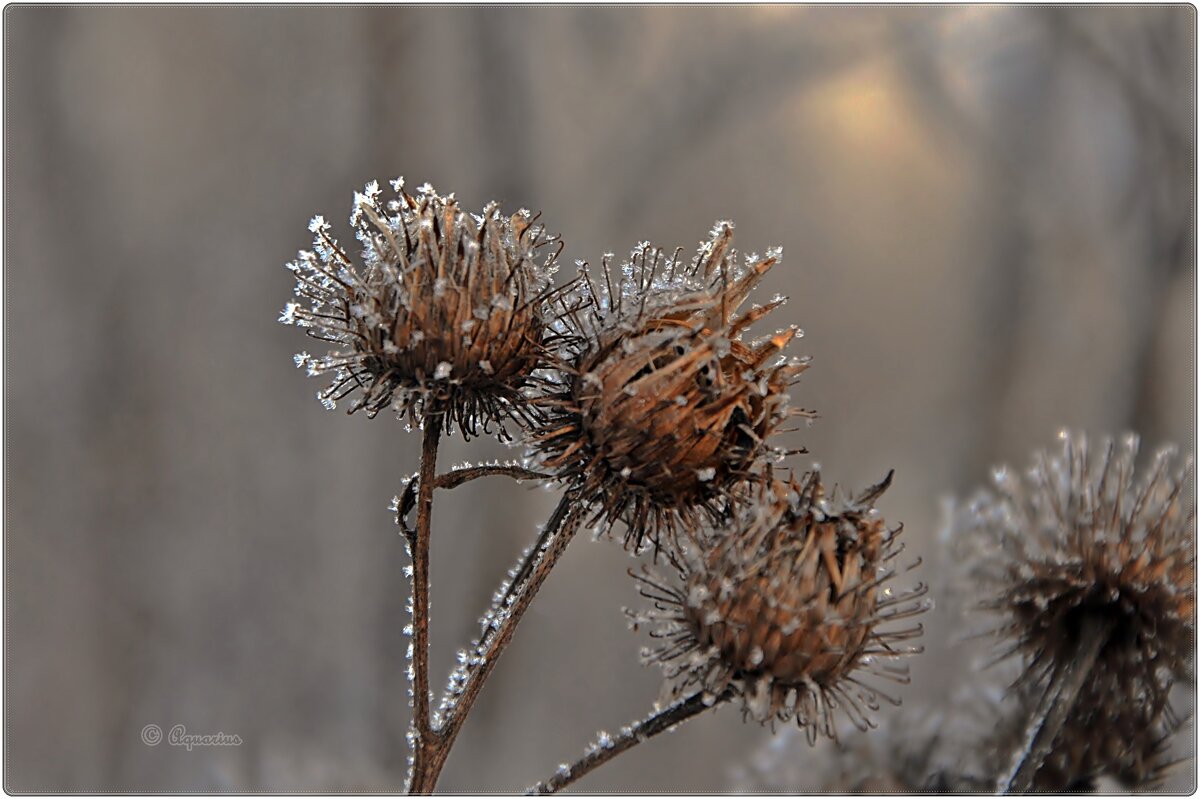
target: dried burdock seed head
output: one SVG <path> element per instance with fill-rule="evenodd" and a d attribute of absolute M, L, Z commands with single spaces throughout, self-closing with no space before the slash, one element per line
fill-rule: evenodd
<path fill-rule="evenodd" d="M 1107 776 L 1129 790 L 1148 790 L 1159 786 L 1168 776 L 1173 765 L 1170 754 L 1170 741 L 1175 725 L 1174 720 L 1148 723 L 1139 712 L 1129 715 L 1119 713 L 1109 718 L 1082 716 L 1071 719 L 1057 738 L 1054 747 L 1034 777 L 1033 789 L 1042 792 L 1078 791 L 1095 790 L 1100 780 Z M 1097 728 L 1106 732 L 1098 735 Z"/>
<path fill-rule="evenodd" d="M 654 603 L 649 611 L 632 614 L 635 624 L 654 623 L 651 635 L 664 643 L 644 653 L 647 660 L 662 664 L 676 696 L 700 690 L 714 700 L 730 688 L 741 698 L 745 715 L 761 722 L 794 718 L 812 743 L 819 733 L 836 738 L 834 710 L 839 708 L 859 730 L 874 726 L 868 713 L 879 708 L 879 699 L 900 703 L 863 680 L 871 675 L 906 684 L 907 668 L 896 659 L 920 650 L 903 644 L 921 635 L 920 624 L 885 630 L 888 622 L 910 619 L 927 610 L 924 585 L 898 593 L 888 586 L 899 551 L 898 528 L 889 530 L 872 505 L 887 487 L 891 477 L 854 499 L 827 496 L 818 474 L 812 472 L 799 481 L 761 480 L 755 504 L 743 508 L 731 525 L 699 548 L 685 548 L 673 560 L 678 580 L 666 579 L 647 570 L 637 575 L 642 595 Z"/>
<path fill-rule="evenodd" d="M 1038 793 L 1089 792 L 1097 790 L 1105 780 L 1111 780 L 1128 790 L 1150 790 L 1160 787 L 1178 763 L 1171 755 L 1171 739 L 1180 722 L 1168 714 L 1156 722 L 1148 722 L 1137 708 L 1127 708 L 1108 718 L 1080 715 L 1068 720 L 1033 778 L 1031 790 Z M 979 719 L 980 734 L 962 736 L 972 754 L 970 771 L 976 778 L 973 785 L 964 786 L 964 790 L 986 791 L 995 787 L 997 775 L 1009 767 L 1010 753 L 1025 743 L 1030 712 L 1042 697 L 1042 687 L 1022 680 L 1006 690 L 991 691 L 986 705 L 977 702 L 970 708 Z M 1097 726 L 1103 730 L 1098 734 L 1092 729 Z"/>
<path fill-rule="evenodd" d="M 563 383 L 539 400 L 549 419 L 532 442 L 543 467 L 573 486 L 598 512 L 592 523 L 607 529 L 619 519 L 627 524 L 626 544 L 636 548 L 720 521 L 766 457 L 776 453 L 769 440 L 790 416 L 812 414 L 788 406 L 787 388 L 807 366 L 807 359 L 786 360 L 778 354 L 800 332 L 792 327 L 759 341 L 742 341 L 745 330 L 782 303 L 782 299 L 738 313 L 753 288 L 781 256 L 776 250 L 740 261 L 732 245 L 732 224 L 720 222 L 690 262 L 644 243 L 635 248 L 617 276 L 604 257 L 601 278 L 593 280 L 584 263 L 578 292 L 562 301 L 562 334 L 574 343 L 562 360 Z"/>
<path fill-rule="evenodd" d="M 396 413 L 418 422 L 430 413 L 443 414 L 448 429 L 456 425 L 467 435 L 523 411 L 546 345 L 544 307 L 554 269 L 556 242 L 527 210 L 505 218 L 492 203 L 479 216 L 462 211 L 453 195 L 440 196 L 427 184 L 411 196 L 400 179 L 391 182 L 396 196 L 383 204 L 377 181 L 356 194 L 350 220 L 362 250 L 356 261 L 331 236 L 330 227 L 320 216 L 313 219 L 314 251 L 303 251 L 288 267 L 295 274 L 297 302 L 288 303 L 280 321 L 306 328 L 309 336 L 337 347 L 323 357 L 300 353 L 295 361 L 314 375 L 333 373 L 333 383 L 317 395 L 331 409 L 340 398 L 355 395 L 349 411 L 363 410 L 371 417 L 391 404 Z"/>
<path fill-rule="evenodd" d="M 1053 670 L 1074 659 L 1082 629 L 1100 627 L 1107 632 L 1096 661 L 1056 742 L 1050 766 L 1089 779 L 1093 771 L 1137 773 L 1145 769 L 1147 741 L 1157 740 L 1159 722 L 1171 722 L 1167 695 L 1175 679 L 1192 675 L 1195 598 L 1195 500 L 1185 495 L 1192 469 L 1191 458 L 1178 465 L 1173 448 L 1161 451 L 1140 480 L 1133 473 L 1139 440 L 1130 434 L 1119 444 L 1104 440 L 1094 458 L 1085 436 L 1062 433 L 1059 452 L 1039 455 L 1033 467 L 1021 478 L 1002 468 L 995 473 L 996 492 L 983 492 L 954 516 L 952 527 L 958 545 L 972 556 L 972 573 L 992 597 L 984 606 L 1001 617 L 997 632 L 1005 644 L 1003 655 L 1019 654 L 1026 665 L 1020 683 L 1043 686 Z"/>

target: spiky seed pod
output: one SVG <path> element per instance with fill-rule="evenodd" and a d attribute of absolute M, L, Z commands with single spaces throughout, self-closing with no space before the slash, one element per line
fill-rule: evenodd
<path fill-rule="evenodd" d="M 635 624 L 655 624 L 651 635 L 665 643 L 644 653 L 645 660 L 661 664 L 677 697 L 699 690 L 714 699 L 730 688 L 741 700 L 745 715 L 760 722 L 795 719 L 813 743 L 819 734 L 836 739 L 834 710 L 839 708 L 860 731 L 873 726 L 868 712 L 878 709 L 880 698 L 900 704 L 863 679 L 871 675 L 906 684 L 907 668 L 895 660 L 920 648 L 901 645 L 921 635 L 920 624 L 885 630 L 886 622 L 913 618 L 928 608 L 923 584 L 898 593 L 885 585 L 895 574 L 893 561 L 900 552 L 899 528 L 889 530 L 872 505 L 888 486 L 890 478 L 852 500 L 826 495 L 818 473 L 810 473 L 799 481 L 762 480 L 755 506 L 744 508 L 732 525 L 713 537 L 702 551 L 685 550 L 673 561 L 678 579 L 664 578 L 647 569 L 636 575 L 642 595 L 654 603 L 650 610 L 631 614 Z"/>
<path fill-rule="evenodd" d="M 807 366 L 807 358 L 768 363 L 800 332 L 793 327 L 752 343 L 741 340 L 745 330 L 783 302 L 782 298 L 740 314 L 738 310 L 756 284 L 781 257 L 777 249 L 739 264 L 730 223 L 719 223 L 689 263 L 644 243 L 635 248 L 615 283 L 607 255 L 603 261 L 603 280 L 594 284 L 584 265 L 579 291 L 564 303 L 564 327 L 578 344 L 560 366 L 566 379 L 539 401 L 549 417 L 532 444 L 544 468 L 575 487 L 598 511 L 591 523 L 607 530 L 619 519 L 627 523 L 626 544 L 636 548 L 719 522 L 774 448 L 768 441 L 790 416 L 812 413 L 788 407 L 787 389 Z"/>
<path fill-rule="evenodd" d="M 544 300 L 550 295 L 557 243 L 527 210 L 506 218 L 493 203 L 479 216 L 462 211 L 453 195 L 440 196 L 427 184 L 409 195 L 401 179 L 391 182 L 396 195 L 383 206 L 377 181 L 355 195 L 351 221 L 362 252 L 356 262 L 331 235 L 329 225 L 319 216 L 309 225 L 315 236 L 313 251 L 304 251 L 287 267 L 295 274 L 297 302 L 289 303 L 279 321 L 303 327 L 310 336 L 338 347 L 324 356 L 297 354 L 296 363 L 312 375 L 333 374 L 333 383 L 317 395 L 329 409 L 347 395 L 356 395 L 348 411 L 364 410 L 371 417 L 391 404 L 396 413 L 419 423 L 427 413 L 443 414 L 447 426 L 471 435 L 527 408 L 524 392 L 536 382 L 545 346 Z"/>
<path fill-rule="evenodd" d="M 1043 686 L 1054 669 L 1074 658 L 1076 641 L 1088 620 L 1111 630 L 1056 742 L 1047 767 L 1062 773 L 1051 781 L 1064 785 L 1100 774 L 1145 774 L 1161 723 L 1171 723 L 1168 693 L 1175 679 L 1191 675 L 1195 608 L 1194 498 L 1184 497 L 1191 473 L 1191 458 L 1178 467 L 1173 448 L 1161 451 L 1143 480 L 1134 477 L 1138 438 L 1130 434 L 1118 445 L 1106 440 L 1093 458 L 1086 437 L 1062 432 L 1060 452 L 1041 455 L 1023 478 L 1000 468 L 995 474 L 996 492 L 983 492 L 954 517 L 953 532 L 973 556 L 973 574 L 993 597 L 984 606 L 1002 619 L 995 631 L 1006 645 L 1002 655 L 1019 654 L 1026 664 L 1021 683 Z"/>

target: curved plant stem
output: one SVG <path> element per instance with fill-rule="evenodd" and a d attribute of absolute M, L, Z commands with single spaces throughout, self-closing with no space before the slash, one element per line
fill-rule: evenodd
<path fill-rule="evenodd" d="M 434 733 L 433 744 L 428 753 L 428 759 L 420 773 L 415 770 L 409 793 L 425 793 L 432 792 L 456 738 L 483 686 L 512 637 L 518 624 L 551 570 L 556 564 L 577 530 L 582 509 L 572 491 L 564 494 L 535 545 L 518 568 L 517 575 L 497 606 L 495 616 L 474 648 L 474 656 L 467 670 L 461 690 L 447 709 L 441 725 Z"/>
<path fill-rule="evenodd" d="M 527 790 L 526 794 L 552 794 L 571 784 L 591 771 L 640 743 L 732 698 L 732 691 L 727 689 L 724 693 L 706 702 L 702 693 L 695 694 L 660 711 L 622 730 L 621 734 L 592 746 L 584 756 L 569 766 L 561 766 L 554 776 L 535 785 Z"/>
<path fill-rule="evenodd" d="M 412 688 L 414 701 L 413 722 L 416 737 L 413 743 L 413 760 L 409 790 L 423 792 L 438 744 L 430 719 L 429 678 L 429 548 L 437 455 L 442 429 L 442 415 L 436 411 L 429 414 L 424 422 L 417 505 L 417 519 L 415 532 L 412 538 L 412 552 L 413 578 L 412 582 L 413 668 Z"/>
<path fill-rule="evenodd" d="M 1065 658 L 1056 665 L 1047 688 L 1032 713 L 1025 732 L 1012 758 L 1010 767 L 997 783 L 997 792 L 1003 794 L 1023 794 L 1032 791 L 1035 776 L 1049 754 L 1094 666 L 1098 656 L 1109 636 L 1111 625 L 1093 618 L 1086 618 L 1083 624 L 1073 657 Z"/>
<path fill-rule="evenodd" d="M 513 464 L 504 465 L 496 464 L 461 468 L 439 475 L 435 479 L 435 487 L 439 489 L 452 489 L 466 482 L 488 476 L 507 476 L 519 481 L 524 480 L 541 480 L 548 479 L 549 475 L 535 471 Z"/>

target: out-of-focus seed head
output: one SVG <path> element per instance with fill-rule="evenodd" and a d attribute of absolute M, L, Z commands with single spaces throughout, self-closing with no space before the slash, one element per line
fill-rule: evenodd
<path fill-rule="evenodd" d="M 1054 747 L 1034 777 L 1033 788 L 1039 792 L 1094 791 L 1102 778 L 1110 778 L 1126 789 L 1143 791 L 1157 788 L 1169 776 L 1173 763 L 1170 754 L 1170 741 L 1176 725 L 1174 719 L 1148 722 L 1142 714 L 1137 712 L 1099 719 L 1090 714 L 1071 719 L 1055 741 Z M 1096 729 L 1104 730 L 1104 734 L 1097 734 Z"/>
<path fill-rule="evenodd" d="M 1042 785 L 1064 786 L 1102 774 L 1148 774 L 1159 726 L 1172 723 L 1167 694 L 1176 679 L 1191 676 L 1195 609 L 1195 504 L 1184 494 L 1190 481 L 1191 458 L 1179 465 L 1173 449 L 1160 451 L 1141 480 L 1134 475 L 1138 438 L 1128 435 L 1120 444 L 1104 440 L 1094 458 L 1086 437 L 1063 432 L 1060 451 L 1039 455 L 1027 473 L 1018 477 L 1005 469 L 995 471 L 996 491 L 981 493 L 955 514 L 952 525 L 957 547 L 971 556 L 971 575 L 990 595 L 983 607 L 1001 618 L 996 631 L 1005 645 L 1004 655 L 1019 654 L 1026 665 L 1020 685 L 1043 686 L 1055 667 L 1073 659 L 1079 634 L 1089 618 L 1111 629 L 1040 779 Z"/>
<path fill-rule="evenodd" d="M 540 400 L 550 419 L 532 443 L 544 467 L 577 488 L 583 498 L 599 509 L 593 522 L 606 528 L 621 519 L 627 525 L 626 543 L 640 549 L 646 539 L 655 543 L 721 520 L 774 449 L 768 441 L 790 416 L 812 414 L 788 406 L 787 389 L 807 366 L 807 360 L 776 357 L 799 331 L 792 327 L 761 340 L 742 341 L 744 331 L 783 302 L 782 298 L 739 314 L 748 294 L 780 257 L 778 250 L 740 260 L 732 245 L 732 224 L 720 222 L 689 263 L 643 242 L 615 276 L 604 258 L 602 278 L 593 281 L 584 264 L 579 292 L 563 303 L 563 332 L 577 344 L 563 359 L 564 382 Z"/>
<path fill-rule="evenodd" d="M 1095 792 L 1109 780 L 1125 790 L 1145 791 L 1160 788 L 1178 763 L 1171 755 L 1171 740 L 1180 722 L 1169 714 L 1154 722 L 1147 721 L 1138 708 L 1128 708 L 1108 718 L 1098 718 L 1091 714 L 1081 714 L 1069 719 L 1033 778 L 1032 789 L 1036 793 Z M 998 777 L 1010 767 L 1011 753 L 1027 744 L 1028 722 L 1033 709 L 1042 698 L 1042 686 L 1029 681 L 1017 681 L 1007 690 L 991 691 L 986 706 L 977 705 L 972 708 L 981 719 L 981 734 L 963 736 L 968 750 L 973 753 L 970 770 L 976 779 L 962 789 L 974 792 L 992 790 Z"/>
<path fill-rule="evenodd" d="M 676 696 L 699 690 L 715 700 L 729 689 L 741 699 L 745 715 L 760 722 L 795 719 L 813 742 L 819 734 L 836 738 L 834 710 L 839 709 L 859 730 L 872 726 L 870 711 L 878 709 L 880 699 L 900 704 L 863 680 L 871 675 L 906 684 L 907 668 L 896 659 L 920 650 L 903 644 L 921 635 L 920 624 L 886 630 L 887 622 L 910 619 L 927 610 L 924 585 L 898 592 L 888 586 L 899 550 L 899 528 L 889 530 L 872 505 L 890 483 L 890 478 L 854 499 L 827 496 L 818 474 L 812 472 L 799 481 L 761 480 L 756 504 L 744 508 L 729 528 L 716 533 L 695 551 L 685 548 L 674 561 L 678 579 L 670 580 L 647 570 L 636 576 L 653 608 L 633 615 L 635 624 L 655 623 L 652 635 L 665 643 L 645 653 L 648 660 L 662 664 Z"/>
<path fill-rule="evenodd" d="M 418 421 L 435 412 L 470 436 L 509 417 L 526 413 L 526 393 L 537 381 L 547 339 L 544 304 L 555 267 L 556 242 L 527 210 L 506 218 L 493 203 L 479 215 L 463 212 L 453 195 L 440 196 L 427 184 L 412 195 L 399 180 L 391 182 L 396 196 L 383 204 L 379 183 L 373 182 L 356 195 L 350 219 L 362 251 L 355 259 L 332 237 L 330 225 L 320 217 L 313 219 L 314 247 L 287 266 L 295 274 L 297 302 L 289 303 L 279 321 L 303 327 L 312 338 L 335 345 L 325 357 L 299 353 L 295 361 L 313 375 L 333 374 L 333 383 L 317 395 L 327 407 L 352 394 L 351 413 L 361 409 L 371 416 L 391 405 L 397 414 Z"/>

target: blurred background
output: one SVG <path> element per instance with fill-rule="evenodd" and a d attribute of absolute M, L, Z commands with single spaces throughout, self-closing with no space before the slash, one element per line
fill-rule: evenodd
<path fill-rule="evenodd" d="M 309 341 L 276 321 L 293 283 L 282 265 L 311 241 L 305 224 L 317 212 L 344 225 L 353 192 L 372 178 L 428 182 L 472 205 L 537 208 L 566 242 L 565 263 L 628 251 L 639 240 L 693 248 L 717 219 L 733 218 L 742 250 L 785 249 L 761 292 L 792 297 L 774 319 L 806 329 L 793 351 L 814 357 L 794 396 L 821 417 L 796 438 L 831 479 L 856 488 L 898 471 L 880 508 L 905 531 L 937 591 L 942 501 L 986 483 L 993 463 L 1022 466 L 1064 426 L 1100 433 L 1138 430 L 1149 450 L 1169 441 L 1194 452 L 1194 10 L 1190 6 L 1061 9 L 985 7 L 501 8 L 130 8 L 9 6 L 5 11 L 6 77 L 6 788 L 21 791 L 393 791 L 402 788 L 406 755 L 404 548 L 386 506 L 417 463 L 418 441 L 393 420 L 325 412 L 290 356 Z M 464 730 L 439 787 L 456 791 L 518 791 L 578 756 L 596 733 L 646 715 L 662 677 L 636 660 L 645 639 L 627 630 L 620 608 L 637 600 L 620 547 L 579 537 L 539 597 Z M 474 483 L 437 504 L 433 550 L 433 683 L 438 689 L 496 585 L 556 502 L 554 494 L 496 479 Z M 642 746 L 577 784 L 595 791 L 716 791 L 771 735 L 728 708 Z M 951 613 L 938 609 L 904 702 L 918 706 L 976 679 Z M 241 736 L 241 747 L 146 747 L 139 733 L 148 724 Z M 442 463 L 519 455 L 493 443 L 448 441 Z"/>

